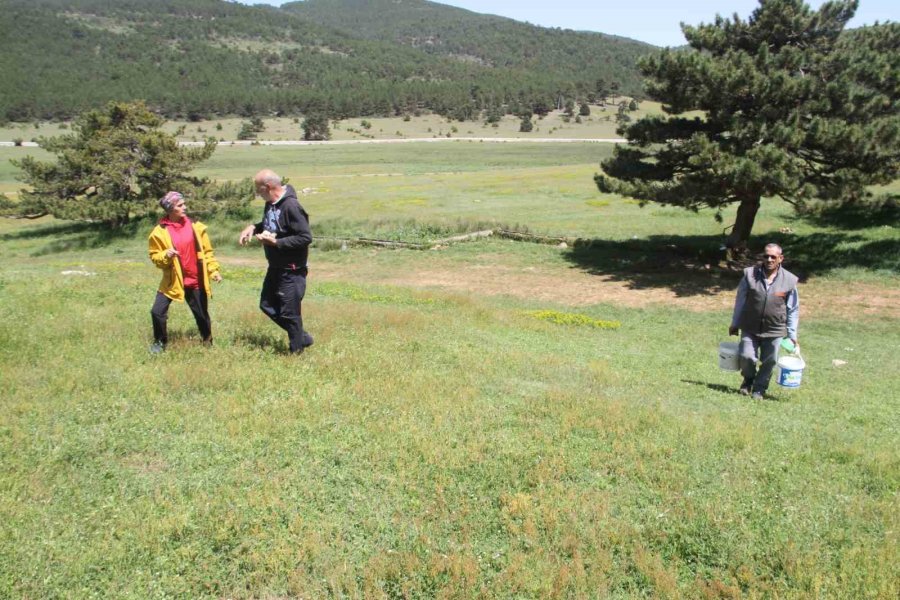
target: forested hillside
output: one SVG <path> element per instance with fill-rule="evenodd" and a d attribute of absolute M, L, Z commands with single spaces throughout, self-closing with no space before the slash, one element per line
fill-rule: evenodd
<path fill-rule="evenodd" d="M 596 95 L 598 80 L 605 91 L 617 84 L 623 93 L 641 94 L 635 60 L 653 47 L 611 36 L 546 29 L 417 0 L 398 3 L 315 1 L 306 5 L 250 6 L 216 0 L 0 0 L 0 120 L 63 119 L 111 100 L 143 99 L 169 117 L 201 118 L 233 114 L 242 115 L 323 113 L 333 117 L 400 114 L 424 109 L 459 118 L 475 118 L 481 110 L 496 107 L 506 112 L 543 109 L 565 99 L 587 99 Z"/>
<path fill-rule="evenodd" d="M 589 76 L 602 77 L 619 85 L 629 94 L 639 93 L 641 84 L 635 65 L 637 58 L 654 48 L 645 43 L 600 33 L 544 28 L 502 17 L 481 14 L 425 0 L 307 0 L 282 5 L 282 9 L 305 17 L 317 23 L 370 39 L 398 43 L 437 56 L 448 56 L 464 62 L 473 62 L 491 67 L 529 72 L 536 70 L 566 77 L 578 91 L 586 93 L 595 83 Z M 597 12 L 602 15 L 603 8 L 598 5 Z"/>

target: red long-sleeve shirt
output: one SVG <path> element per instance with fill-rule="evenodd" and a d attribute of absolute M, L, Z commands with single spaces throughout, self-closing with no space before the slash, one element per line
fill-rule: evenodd
<path fill-rule="evenodd" d="M 185 216 L 181 222 L 172 221 L 165 217 L 160 222 L 168 231 L 172 239 L 174 247 L 179 252 L 178 259 L 181 265 L 184 283 L 184 287 L 194 289 L 199 288 L 199 274 L 195 239 L 191 220 Z"/>

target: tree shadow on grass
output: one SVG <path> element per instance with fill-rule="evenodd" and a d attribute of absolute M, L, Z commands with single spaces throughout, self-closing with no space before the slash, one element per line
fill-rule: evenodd
<path fill-rule="evenodd" d="M 286 355 L 290 354 L 290 350 L 286 341 L 280 336 L 276 337 L 274 334 L 258 333 L 254 332 L 248 333 L 241 332 L 235 336 L 235 342 L 251 346 L 263 351 Z"/>
<path fill-rule="evenodd" d="M 682 379 L 681 382 L 693 385 L 705 387 L 715 392 L 739 396 L 746 399 L 746 397 L 740 395 L 738 387 L 693 380 Z M 784 398 L 767 393 L 764 397 L 764 401 L 781 402 L 786 402 Z"/>
<path fill-rule="evenodd" d="M 795 215 L 790 218 L 796 221 L 805 221 L 820 227 L 834 227 L 849 230 L 857 230 L 883 226 L 895 226 L 900 220 L 900 194 L 882 194 L 870 202 L 848 203 L 831 207 L 827 207 L 820 211 L 804 215 Z"/>
<path fill-rule="evenodd" d="M 733 394 L 737 395 L 739 393 L 737 387 L 724 385 L 725 384 L 717 384 L 692 380 L 682 379 L 681 382 L 699 386 L 703 386 L 713 391 L 721 393 Z"/>
<path fill-rule="evenodd" d="M 153 217 L 134 220 L 117 228 L 112 228 L 105 224 L 80 222 L 58 223 L 42 225 L 0 235 L 0 241 L 29 240 L 47 240 L 47 243 L 31 252 L 31 256 L 37 257 L 74 251 L 94 249 L 104 247 L 125 239 L 132 239 L 142 230 L 149 230 L 156 223 Z"/>
<path fill-rule="evenodd" d="M 795 273 L 806 277 L 825 274 L 838 268 L 855 267 L 876 271 L 900 271 L 900 238 L 873 240 L 859 234 L 837 233 L 817 233 L 804 236 L 791 236 L 782 244 L 787 255 L 789 250 L 793 261 L 797 266 Z"/>
<path fill-rule="evenodd" d="M 735 287 L 739 274 L 718 266 L 724 254 L 721 249 L 722 236 L 652 236 L 646 239 L 614 241 L 601 239 L 579 240 L 564 256 L 576 266 L 589 273 L 627 282 L 629 287 L 636 290 L 659 288 L 669 288 L 678 296 L 712 295 Z"/>
<path fill-rule="evenodd" d="M 631 289 L 649 289 L 668 288 L 680 297 L 711 295 L 735 289 L 741 276 L 741 270 L 724 265 L 723 237 L 716 236 L 652 236 L 646 239 L 617 241 L 597 239 L 579 241 L 564 255 L 573 265 L 590 273 L 626 282 Z M 765 243 L 779 243 L 784 249 L 785 257 L 784 266 L 804 281 L 811 276 L 823 275 L 840 268 L 857 267 L 866 269 L 900 271 L 900 239 L 873 240 L 856 233 L 815 233 L 799 235 L 775 231 L 755 235 L 750 249 L 761 255 Z"/>
<path fill-rule="evenodd" d="M 70 222 L 66 223 L 41 224 L 24 229 L 0 235 L 0 241 L 9 241 L 27 239 L 36 239 L 54 236 L 65 235 L 78 234 L 98 228 L 98 224 L 82 222 Z"/>

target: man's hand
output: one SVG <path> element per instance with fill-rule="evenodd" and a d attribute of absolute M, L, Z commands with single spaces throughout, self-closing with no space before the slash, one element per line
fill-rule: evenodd
<path fill-rule="evenodd" d="M 739 327 L 735 326 L 729 326 L 729 328 L 728 332 L 730 336 L 733 336 L 738 335 L 739 331 Z"/>
<path fill-rule="evenodd" d="M 251 224 L 242 230 L 239 236 L 239 245 L 245 245 L 252 238 L 255 226 Z"/>
<path fill-rule="evenodd" d="M 166 251 L 166 257 L 169 258 L 179 255 L 179 252 L 173 248 L 168 248 Z"/>
<path fill-rule="evenodd" d="M 264 231 L 255 236 L 263 245 L 270 246 L 277 246 L 277 241 L 276 236 L 272 233 L 268 231 Z"/>
<path fill-rule="evenodd" d="M 212 280 L 217 283 L 222 281 L 222 277 L 220 273 L 217 271 L 211 275 Z"/>

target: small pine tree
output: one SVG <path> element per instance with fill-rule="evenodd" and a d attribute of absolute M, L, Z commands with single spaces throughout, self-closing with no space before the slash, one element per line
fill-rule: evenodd
<path fill-rule="evenodd" d="M 237 140 L 251 140 L 256 139 L 257 135 L 257 131 L 251 122 L 243 122 L 240 129 L 237 134 Z"/>
<path fill-rule="evenodd" d="M 308 114 L 301 125 L 304 140 L 319 141 L 329 140 L 332 136 L 328 125 L 328 121 L 327 117 L 321 114 Z"/>
<path fill-rule="evenodd" d="M 15 214 L 15 210 L 16 206 L 9 198 L 6 194 L 0 193 L 0 216 L 3 216 Z"/>
<path fill-rule="evenodd" d="M 533 124 L 530 115 L 522 115 L 519 130 L 521 132 L 531 132 L 533 129 Z"/>
<path fill-rule="evenodd" d="M 495 125 L 500 122 L 502 117 L 501 110 L 496 106 L 492 106 L 487 109 L 485 119 L 485 123 Z"/>
<path fill-rule="evenodd" d="M 197 165 L 210 157 L 216 149 L 216 141 L 209 137 L 202 148 L 186 148 L 179 146 L 175 135 L 162 131 L 163 119 L 149 110 L 143 103 L 120 103 L 112 102 L 104 109 L 90 111 L 80 116 L 72 126 L 72 133 L 52 138 L 39 138 L 38 143 L 42 149 L 56 156 L 56 162 L 42 162 L 30 156 L 11 162 L 22 170 L 21 180 L 29 187 L 19 191 L 21 200 L 16 206 L 16 216 L 32 217 L 51 215 L 59 219 L 99 221 L 114 227 L 127 223 L 131 217 L 144 215 L 156 209 L 158 199 L 171 189 L 189 194 L 207 181 L 190 175 Z"/>
<path fill-rule="evenodd" d="M 624 99 L 618 105 L 616 117 L 616 121 L 620 126 L 625 124 L 631 121 L 631 117 L 627 113 L 628 105 Z"/>
<path fill-rule="evenodd" d="M 599 104 L 600 103 L 604 103 L 606 98 L 609 94 L 610 91 L 607 82 L 602 78 L 598 78 L 595 84 L 595 88 L 594 93 Z"/>
<path fill-rule="evenodd" d="M 541 98 L 533 102 L 532 107 L 532 111 L 540 117 L 544 117 L 549 113 L 553 106 L 545 99 Z"/>

